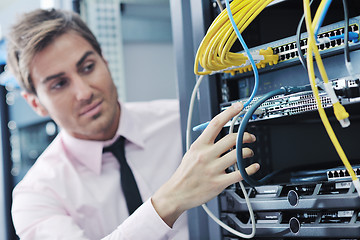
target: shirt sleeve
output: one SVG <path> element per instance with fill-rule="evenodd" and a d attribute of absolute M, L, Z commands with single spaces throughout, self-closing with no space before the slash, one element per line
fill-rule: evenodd
<path fill-rule="evenodd" d="M 85 240 L 95 239 L 93 236 L 86 236 L 84 232 L 74 219 L 60 205 L 50 194 L 42 193 L 36 193 L 28 189 L 23 189 L 14 192 L 14 199 L 12 209 L 13 220 L 17 233 L 22 240 L 37 240 L 60 239 Z M 170 228 L 160 217 L 155 210 L 150 199 L 145 202 L 130 216 L 111 233 L 102 239 L 105 240 L 112 240 L 149 239 L 149 235 L 154 240 L 162 240 L 169 239 L 177 231 Z"/>
<path fill-rule="evenodd" d="M 176 231 L 169 227 L 160 217 L 157 213 L 152 204 L 150 199 L 149 199 L 141 205 L 138 209 L 121 224 L 116 230 L 102 240 L 115 240 L 119 239 L 123 240 L 142 239 L 149 239 L 149 235 L 154 240 L 162 240 L 169 239 Z"/>
<path fill-rule="evenodd" d="M 23 240 L 67 239 L 86 240 L 90 239 L 85 236 L 84 232 L 67 213 L 66 210 L 60 207 L 57 201 L 46 193 L 36 193 L 31 189 L 23 188 L 21 189 L 15 189 L 13 193 L 12 216 L 17 235 Z"/>

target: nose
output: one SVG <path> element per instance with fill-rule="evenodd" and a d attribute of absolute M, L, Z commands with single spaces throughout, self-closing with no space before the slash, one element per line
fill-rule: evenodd
<path fill-rule="evenodd" d="M 87 100 L 91 99 L 91 98 L 93 94 L 92 89 L 89 83 L 84 79 L 80 76 L 77 76 L 73 78 L 73 90 L 75 93 L 76 100 L 81 101 Z"/>

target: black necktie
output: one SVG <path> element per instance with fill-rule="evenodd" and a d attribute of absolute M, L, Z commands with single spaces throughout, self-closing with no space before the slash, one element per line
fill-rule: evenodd
<path fill-rule="evenodd" d="M 112 152 L 115 157 L 116 157 L 120 164 L 121 185 L 126 201 L 128 210 L 130 215 L 142 204 L 142 200 L 139 191 L 133 174 L 126 160 L 125 155 L 125 138 L 121 135 L 113 144 L 107 147 L 104 147 L 103 152 Z"/>

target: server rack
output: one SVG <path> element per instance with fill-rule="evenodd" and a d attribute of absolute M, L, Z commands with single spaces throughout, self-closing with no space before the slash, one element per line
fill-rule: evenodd
<path fill-rule="evenodd" d="M 0 144 L 0 151 L 1 155 L 0 157 L 1 161 L 0 166 L 0 175 L 1 177 L 0 182 L 1 186 L 0 201 L 1 205 L 0 210 L 2 219 L 0 228 L 1 232 L 0 236 L 4 239 L 15 239 L 15 232 L 12 223 L 10 210 L 11 206 L 11 195 L 12 187 L 13 183 L 11 173 L 10 175 L 12 165 L 11 156 L 11 149 L 9 140 L 10 136 L 9 130 L 7 125 L 9 120 L 8 107 L 6 103 L 6 90 L 4 86 L 0 86 L 0 137 L 1 135 Z"/>
<path fill-rule="evenodd" d="M 287 174 L 279 176 L 263 186 L 255 187 L 248 186 L 247 190 L 256 216 L 257 233 L 254 239 L 356 239 L 360 236 L 359 199 L 355 189 L 335 152 L 313 107 L 312 102 L 303 94 L 277 99 L 261 107 L 261 113 L 250 123 L 247 130 L 257 135 L 257 142 L 250 146 L 255 152 L 255 156 L 249 162 L 260 162 L 264 169 L 253 178 L 259 178 L 285 165 L 288 169 Z M 279 64 L 259 70 L 261 82 L 258 97 L 267 92 L 285 85 L 302 85 L 308 83 L 307 73 L 301 67 L 294 49 L 296 27 L 301 17 L 301 0 L 278 1 L 259 15 L 259 19 L 254 21 L 244 32 L 243 36 L 251 46 L 250 50 L 271 48 L 279 57 Z M 216 1 L 182 1 L 182 3 L 172 3 L 172 15 L 177 23 L 181 21 L 187 28 L 173 24 L 174 37 L 178 68 L 178 74 L 183 132 L 185 133 L 189 96 L 196 79 L 192 74 L 195 53 L 208 27 L 218 13 Z M 208 77 L 200 88 L 195 122 L 199 123 L 207 121 L 235 101 L 246 100 L 253 85 L 252 72 L 239 74 L 219 74 Z M 209 208 L 230 226 L 246 233 L 252 231 L 244 197 L 236 184 L 225 190 L 221 195 L 209 203 Z M 357 95 L 349 98 L 345 97 L 340 99 L 350 113 L 351 127 L 342 130 L 334 119 L 330 119 L 350 160 L 357 171 L 360 158 L 356 143 L 359 130 L 359 99 Z M 344 63 L 342 42 L 335 42 L 328 45 L 319 46 L 329 78 L 336 84 L 354 84 L 359 89 L 358 71 L 355 76 L 349 76 Z M 190 211 L 190 234 L 192 239 L 240 239 L 217 226 L 200 208 Z M 341 1 L 333 1 L 334 6 L 320 32 L 322 34 L 337 34 L 333 31 L 343 31 L 344 23 L 341 5 Z M 350 5 L 350 31 L 358 31 L 359 24 L 360 8 L 356 1 L 347 1 Z M 355 66 L 360 60 L 359 43 L 351 43 L 351 61 Z M 273 31 L 270 27 L 286 19 L 286 25 L 282 25 L 283 32 Z M 302 33 L 301 39 L 306 39 L 306 33 Z M 193 133 L 194 139 L 199 133 Z M 270 19 L 274 19 L 269 26 Z M 291 102 L 295 99 L 300 102 Z"/>

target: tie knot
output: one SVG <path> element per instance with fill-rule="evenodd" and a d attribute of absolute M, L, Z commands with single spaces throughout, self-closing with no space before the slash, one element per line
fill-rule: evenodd
<path fill-rule="evenodd" d="M 125 137 L 121 136 L 114 142 L 114 143 L 109 146 L 103 148 L 103 152 L 110 152 L 114 153 L 115 151 L 124 150 L 125 142 Z"/>

